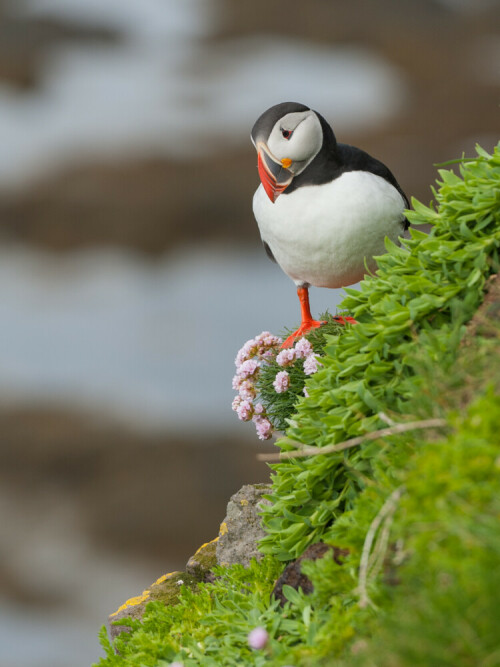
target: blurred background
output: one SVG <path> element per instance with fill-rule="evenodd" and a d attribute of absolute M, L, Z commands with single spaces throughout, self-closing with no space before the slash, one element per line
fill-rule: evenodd
<path fill-rule="evenodd" d="M 201 543 L 216 537 L 230 495 L 243 484 L 268 480 L 268 469 L 254 459 L 257 452 L 273 448 L 256 440 L 251 425 L 239 423 L 230 408 L 234 356 L 244 341 L 266 329 L 276 333 L 298 322 L 298 305 L 293 284 L 262 252 L 250 201 L 258 182 L 255 153 L 248 136 L 253 122 L 264 109 L 285 99 L 302 102 L 321 112 L 332 124 L 339 140 L 360 146 L 388 164 L 406 192 L 428 203 L 436 164 L 472 152 L 476 141 L 488 150 L 499 140 L 500 4 L 494 0 L 291 0 L 287 2 L 208 0 L 0 0 L 0 427 L 0 667 L 85 667 L 100 657 L 97 632 L 109 613 L 167 571 L 181 567 Z M 342 291 L 312 290 L 313 311 L 334 310 Z"/>

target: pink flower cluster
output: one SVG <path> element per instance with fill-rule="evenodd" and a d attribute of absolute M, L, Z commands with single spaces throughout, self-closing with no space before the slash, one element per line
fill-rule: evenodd
<path fill-rule="evenodd" d="M 271 437 L 273 430 L 272 424 L 267 417 L 264 406 L 260 403 L 253 403 L 257 395 L 256 384 L 262 365 L 267 363 L 275 357 L 277 350 L 282 343 L 281 339 L 267 332 L 262 332 L 259 336 L 246 342 L 239 351 L 235 359 L 236 371 L 232 385 L 234 390 L 239 392 L 233 401 L 232 408 L 237 414 L 240 421 L 248 421 L 253 420 L 259 439 L 266 440 Z"/>
<path fill-rule="evenodd" d="M 232 407 L 241 421 L 254 421 L 258 437 L 262 440 L 270 439 L 273 431 L 273 427 L 266 413 L 265 407 L 260 402 L 254 403 L 257 396 L 257 390 L 256 385 L 262 366 L 275 359 L 279 366 L 285 369 L 294 365 L 297 360 L 303 360 L 303 368 L 306 375 L 310 375 L 316 372 L 321 364 L 314 353 L 311 343 L 305 338 L 301 338 L 294 347 L 280 350 L 282 340 L 268 332 L 262 332 L 259 336 L 246 342 L 236 356 L 235 363 L 237 371 L 232 383 L 233 389 L 239 392 L 233 401 Z M 290 376 L 287 370 L 282 370 L 277 373 L 273 382 L 273 387 L 277 393 L 283 393 L 289 390 L 290 384 Z"/>
<path fill-rule="evenodd" d="M 273 383 L 274 388 L 277 393 L 282 393 L 288 390 L 290 382 L 290 378 L 287 371 L 281 371 L 277 373 L 277 374 Z"/>
<path fill-rule="evenodd" d="M 305 338 L 301 338 L 292 348 L 282 350 L 276 357 L 276 361 L 280 366 L 285 367 L 293 365 L 296 360 L 300 359 L 304 360 L 304 371 L 306 375 L 311 375 L 317 371 L 319 366 L 321 365 L 314 353 L 311 343 Z"/>

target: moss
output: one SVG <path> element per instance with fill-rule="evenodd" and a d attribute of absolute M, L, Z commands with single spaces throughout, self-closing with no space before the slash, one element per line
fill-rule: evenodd
<path fill-rule="evenodd" d="M 207 543 L 203 544 L 189 560 L 186 566 L 186 570 L 198 581 L 203 581 L 215 566 L 217 564 L 216 555 L 216 546 L 219 539 L 218 537 Z"/>
<path fill-rule="evenodd" d="M 159 578 L 149 589 L 150 593 L 148 601 L 160 601 L 166 605 L 174 605 L 178 602 L 181 586 L 185 586 L 195 591 L 198 581 L 196 577 L 186 572 L 178 572 Z"/>

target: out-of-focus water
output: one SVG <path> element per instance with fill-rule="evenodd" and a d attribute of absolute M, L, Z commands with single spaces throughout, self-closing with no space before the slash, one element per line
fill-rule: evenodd
<path fill-rule="evenodd" d="M 284 323 L 294 324 L 300 317 L 294 284 L 261 252 L 236 249 L 230 252 L 207 246 L 201 248 L 184 248 L 154 263 L 130 252 L 96 250 L 60 256 L 15 246 L 0 250 L 0 402 L 4 405 L 42 402 L 103 413 L 140 428 L 189 431 L 244 429 L 230 408 L 232 397 L 231 380 L 237 348 L 249 337 L 267 329 L 278 332 Z M 87 543 L 77 515 L 71 516 L 71 508 L 39 508 L 46 521 L 33 523 L 32 509 L 27 514 L 7 492 L 0 502 L 0 522 L 9 527 L 2 550 L 5 562 L 17 567 L 15 579 L 43 582 L 42 594 L 62 595 L 65 603 L 56 610 L 22 606 L 0 600 L 0 665 L 10 667 L 86 667 L 100 655 L 96 632 L 109 613 L 128 597 L 140 593 L 155 577 L 172 568 L 165 562 L 161 571 L 151 573 L 141 561 L 105 552 Z M 314 311 L 334 310 L 342 291 L 310 290 Z"/>
<path fill-rule="evenodd" d="M 259 114 L 273 104 L 287 99 L 304 102 L 332 118 L 342 130 L 371 126 L 385 120 L 399 109 L 404 100 L 404 81 L 400 72 L 374 52 L 356 46 L 319 46 L 297 38 L 291 39 L 263 34 L 209 45 L 201 39 L 209 35 L 217 21 L 215 5 L 205 0 L 165 0 L 94 2 L 63 0 L 19 0 L 14 11 L 33 17 L 55 17 L 81 24 L 115 28 L 123 37 L 119 44 L 101 45 L 80 42 L 53 48 L 42 64 L 42 89 L 20 95 L 6 86 L 0 86 L 0 186 L 17 184 L 65 161 L 84 156 L 160 152 L 175 156 L 195 155 L 227 145 L 248 142 L 250 128 Z"/>
<path fill-rule="evenodd" d="M 66 609 L 55 610 L 5 603 L 0 600 L 0 664 L 4 667 L 88 667 L 95 662 L 103 652 L 98 642 L 98 632 L 110 612 L 110 601 L 119 606 L 128 596 L 141 593 L 152 581 L 151 572 L 131 559 L 120 563 L 115 557 L 97 554 L 95 548 L 87 550 L 87 560 L 80 559 L 77 563 L 67 552 L 69 544 L 66 540 L 63 544 L 53 543 L 53 556 L 58 560 L 54 565 L 54 573 L 66 561 L 73 571 L 65 575 L 58 572 L 58 584 L 66 587 L 66 594 L 73 598 Z M 74 535 L 79 541 L 82 535 Z"/>

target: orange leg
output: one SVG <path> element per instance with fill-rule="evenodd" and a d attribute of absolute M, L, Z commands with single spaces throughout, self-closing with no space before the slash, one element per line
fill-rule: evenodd
<path fill-rule="evenodd" d="M 294 344 L 295 340 L 301 337 L 312 329 L 320 326 L 326 322 L 318 321 L 313 319 L 310 311 L 308 287 L 300 286 L 297 289 L 297 294 L 299 298 L 301 309 L 301 324 L 299 328 L 286 339 L 282 345 L 282 348 L 286 348 L 290 347 Z"/>
<path fill-rule="evenodd" d="M 296 340 L 304 335 L 312 329 L 317 328 L 324 324 L 324 321 L 313 320 L 310 309 L 308 287 L 302 286 L 297 288 L 297 294 L 299 298 L 301 309 L 301 326 L 285 340 L 281 347 L 284 348 L 292 347 Z M 353 318 L 349 316 L 340 316 L 340 315 L 333 318 L 342 325 L 351 324 L 357 324 L 357 321 Z"/>

